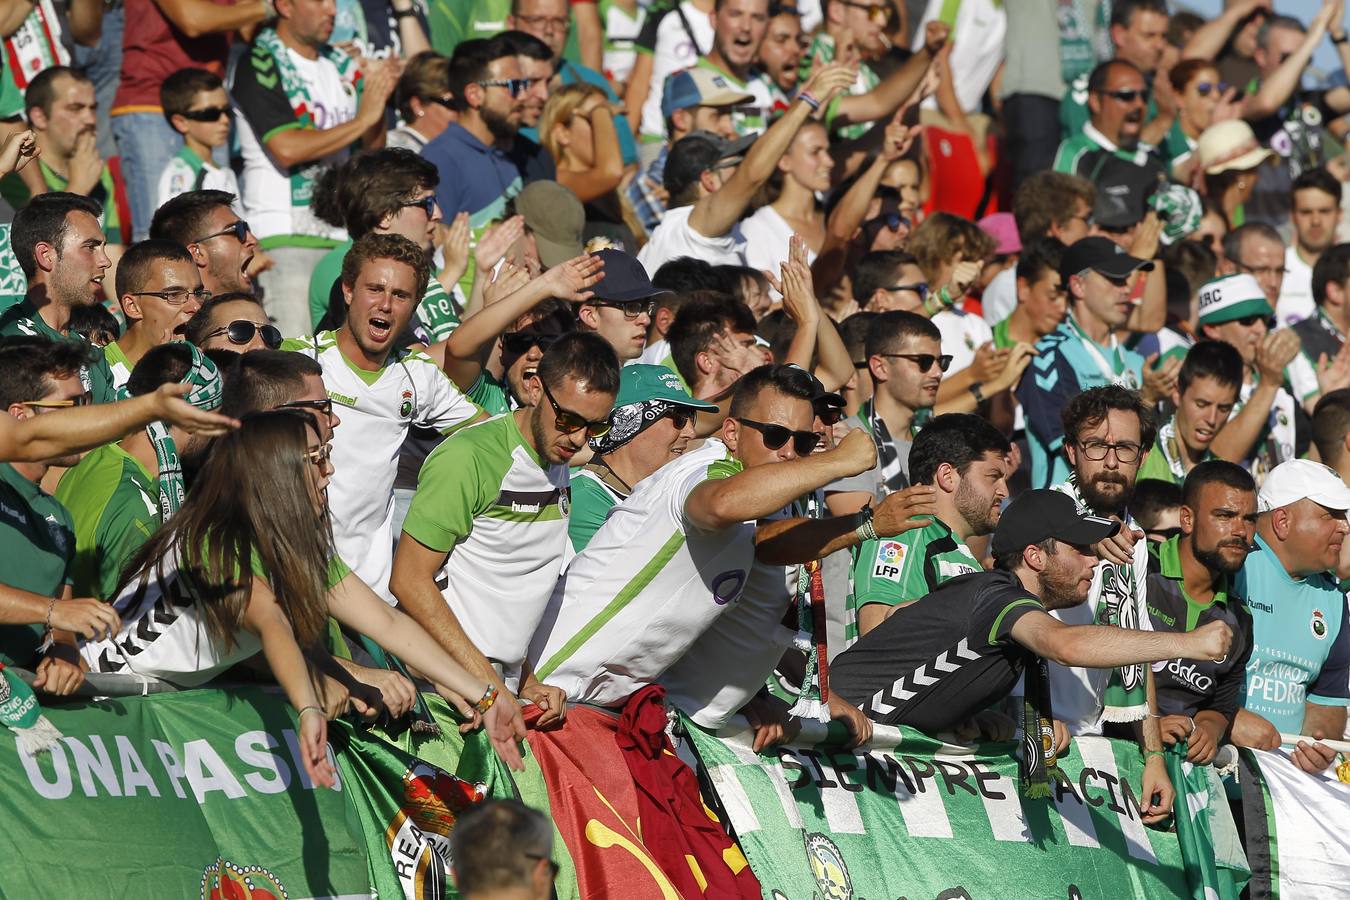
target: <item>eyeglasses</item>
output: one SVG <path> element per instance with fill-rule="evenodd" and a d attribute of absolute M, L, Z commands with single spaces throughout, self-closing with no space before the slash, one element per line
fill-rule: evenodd
<path fill-rule="evenodd" d="M 865 370 L 869 368 L 869 364 L 867 360 L 860 361 L 853 361 L 853 367 L 857 370 Z"/>
<path fill-rule="evenodd" d="M 206 339 L 224 334 L 233 345 L 245 345 L 251 342 L 256 334 L 260 334 L 263 342 L 267 349 L 274 350 L 280 348 L 283 338 L 278 328 L 270 324 L 258 325 L 252 321 L 244 320 L 235 320 L 208 333 Z"/>
<path fill-rule="evenodd" d="M 512 98 L 517 97 L 528 89 L 530 85 L 530 79 L 524 78 L 519 78 L 515 79 L 494 79 L 474 82 L 483 88 L 492 87 L 500 87 L 506 89 Z"/>
<path fill-rule="evenodd" d="M 321 399 L 305 399 L 290 401 L 279 405 L 276 409 L 315 410 L 322 413 L 326 418 L 332 416 L 333 401 L 329 398 Z"/>
<path fill-rule="evenodd" d="M 893 232 L 899 231 L 902 226 L 906 228 L 910 227 L 910 221 L 905 217 L 897 213 L 888 213 L 875 217 L 871 222 L 877 227 L 884 227 Z"/>
<path fill-rule="evenodd" d="M 647 300 L 618 301 L 596 300 L 590 300 L 591 305 L 607 307 L 621 310 L 626 319 L 634 320 L 645 314 L 649 317 L 653 315 L 656 307 L 655 301 Z"/>
<path fill-rule="evenodd" d="M 88 393 L 84 393 L 75 398 L 70 399 L 22 401 L 22 405 L 45 409 L 57 409 L 88 406 L 92 404 L 92 396 Z"/>
<path fill-rule="evenodd" d="M 859 2 L 855 0 L 839 0 L 846 6 L 867 11 L 867 16 L 873 23 L 883 25 L 887 24 L 891 21 L 892 11 L 890 5 L 880 4 L 871 4 Z"/>
<path fill-rule="evenodd" d="M 453 109 L 453 101 L 451 97 L 432 96 L 420 98 L 423 102 L 436 104 L 447 109 Z"/>
<path fill-rule="evenodd" d="M 232 223 L 224 229 L 191 242 L 192 243 L 201 243 L 216 237 L 228 235 L 234 236 L 241 244 L 246 242 L 250 233 L 250 227 L 246 221 L 239 219 Z"/>
<path fill-rule="evenodd" d="M 193 289 L 183 288 L 178 290 L 168 291 L 153 291 L 129 292 L 131 296 L 151 296 L 156 297 L 172 306 L 178 307 L 184 305 L 190 297 L 196 299 L 201 305 L 210 300 L 212 293 L 204 288 Z"/>
<path fill-rule="evenodd" d="M 902 284 L 890 285 L 885 289 L 889 292 L 912 292 L 917 294 L 921 303 L 925 301 L 929 292 L 929 287 L 927 283 L 914 283 L 910 284 Z"/>
<path fill-rule="evenodd" d="M 1282 277 L 1289 272 L 1284 266 L 1250 266 L 1239 260 L 1235 264 L 1237 268 L 1258 278 L 1269 277 Z"/>
<path fill-rule="evenodd" d="M 611 427 L 608 418 L 597 421 L 589 420 L 579 414 L 561 407 L 554 398 L 546 383 L 540 377 L 540 383 L 547 398 L 554 411 L 555 417 L 555 426 L 559 432 L 565 435 L 573 434 L 585 428 L 589 437 L 598 438 L 608 433 Z"/>
<path fill-rule="evenodd" d="M 1097 440 L 1090 440 L 1085 442 L 1081 441 L 1078 444 L 1084 455 L 1090 461 L 1101 461 L 1106 458 L 1108 451 L 1113 451 L 1119 463 L 1132 463 L 1138 459 L 1141 451 L 1140 445 L 1128 442 L 1118 443 L 1109 443 Z"/>
<path fill-rule="evenodd" d="M 793 449 L 798 456 L 807 456 L 813 451 L 819 441 L 819 436 L 811 431 L 796 431 L 777 424 L 760 422 L 736 416 L 736 421 L 759 432 L 766 448 L 770 450 L 777 450 L 784 446 L 790 438 L 793 442 Z"/>
<path fill-rule="evenodd" d="M 1229 84 L 1222 82 L 1217 83 L 1205 82 L 1196 83 L 1196 89 L 1200 96 L 1206 97 L 1212 92 L 1216 92 L 1221 95 L 1229 89 Z"/>
<path fill-rule="evenodd" d="M 900 353 L 882 353 L 877 355 L 887 358 L 903 358 L 915 362 L 921 372 L 929 372 L 933 366 L 936 362 L 942 372 L 946 372 L 953 361 L 953 355 L 914 354 Z"/>
<path fill-rule="evenodd" d="M 546 350 L 559 339 L 560 335 L 522 330 L 520 331 L 503 333 L 501 337 L 503 348 L 506 352 L 519 355 L 527 353 L 532 347 L 537 346 L 542 350 Z"/>
<path fill-rule="evenodd" d="M 517 14 L 514 17 L 517 22 L 525 25 L 530 28 L 536 28 L 540 30 L 551 30 L 563 31 L 568 29 L 569 21 L 567 17 L 547 16 L 542 15 L 526 16 Z"/>
<path fill-rule="evenodd" d="M 1098 91 L 1099 95 L 1109 97 L 1124 103 L 1131 104 L 1138 102 L 1142 102 L 1146 103 L 1148 99 L 1148 89 L 1129 89 L 1131 90 L 1102 91 Z"/>
<path fill-rule="evenodd" d="M 192 121 L 203 122 L 216 122 L 222 117 L 234 119 L 234 110 L 227 106 L 214 106 L 196 110 L 190 110 L 179 114 Z"/>
<path fill-rule="evenodd" d="M 697 412 L 688 408 L 677 406 L 670 406 L 665 413 L 665 417 L 670 419 L 677 431 L 682 430 L 692 421 L 696 418 Z"/>
<path fill-rule="evenodd" d="M 433 218 L 438 207 L 434 194 L 430 194 L 426 196 L 415 200 L 398 203 L 400 208 L 419 208 L 423 210 L 428 220 Z"/>
<path fill-rule="evenodd" d="M 1260 322 L 1265 323 L 1269 329 L 1274 327 L 1274 319 L 1261 314 L 1255 314 L 1232 320 L 1244 327 L 1251 327 Z"/>
<path fill-rule="evenodd" d="M 323 445 L 323 446 L 306 451 L 306 457 L 310 463 L 316 466 L 321 466 L 329 461 L 331 457 L 331 445 Z"/>

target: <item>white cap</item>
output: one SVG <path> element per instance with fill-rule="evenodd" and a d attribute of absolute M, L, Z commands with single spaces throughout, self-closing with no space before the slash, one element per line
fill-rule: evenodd
<path fill-rule="evenodd" d="M 1350 509 L 1350 489 L 1336 471 L 1320 463 L 1304 459 L 1294 459 L 1278 465 L 1267 474 L 1258 496 L 1258 510 L 1264 512 L 1287 506 L 1305 498 L 1309 499 L 1331 510 L 1345 511 Z"/>

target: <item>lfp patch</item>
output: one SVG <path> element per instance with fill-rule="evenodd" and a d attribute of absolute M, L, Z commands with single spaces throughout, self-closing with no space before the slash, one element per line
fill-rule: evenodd
<path fill-rule="evenodd" d="M 907 548 L 904 544 L 893 541 L 881 541 L 878 546 L 872 574 L 874 578 L 882 578 L 896 582 L 900 581 L 904 558 L 907 552 Z"/>

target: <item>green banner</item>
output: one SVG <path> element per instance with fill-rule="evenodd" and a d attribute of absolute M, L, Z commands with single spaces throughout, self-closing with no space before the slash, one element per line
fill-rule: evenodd
<path fill-rule="evenodd" d="M 1135 745 L 1099 738 L 1077 739 L 1060 767 L 1066 777 L 1048 801 L 1020 800 L 1017 790 L 1017 767 L 1012 744 L 988 744 L 973 748 L 950 747 L 912 730 L 878 727 L 870 747 L 854 752 L 824 743 L 823 729 L 761 757 L 750 751 L 750 731 L 713 736 L 684 719 L 682 723 L 703 770 L 769 900 L 861 900 L 991 898 L 1002 900 L 1085 900 L 1190 896 L 1177 836 L 1142 825 L 1137 796 L 1143 762 Z"/>

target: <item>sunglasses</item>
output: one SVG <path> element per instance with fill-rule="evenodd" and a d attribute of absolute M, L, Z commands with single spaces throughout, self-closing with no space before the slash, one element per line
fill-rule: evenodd
<path fill-rule="evenodd" d="M 316 466 L 320 466 L 330 460 L 331 456 L 331 445 L 326 445 L 307 451 L 306 456 L 309 462 Z"/>
<path fill-rule="evenodd" d="M 841 408 L 822 402 L 816 404 L 815 408 L 815 412 L 817 416 L 825 426 L 832 426 L 838 423 L 843 417 L 844 412 Z"/>
<path fill-rule="evenodd" d="M 239 219 L 232 223 L 224 229 L 191 242 L 192 243 L 201 243 L 216 237 L 228 235 L 234 236 L 241 244 L 246 242 L 250 232 L 250 227 L 246 221 Z"/>
<path fill-rule="evenodd" d="M 809 455 L 815 449 L 820 437 L 813 431 L 796 431 L 777 424 L 760 422 L 736 416 L 736 421 L 759 432 L 766 448 L 770 450 L 779 450 L 791 439 L 795 453 L 802 457 Z"/>
<path fill-rule="evenodd" d="M 626 319 L 634 320 L 645 314 L 651 317 L 654 313 L 656 305 L 655 301 L 648 300 L 615 301 L 599 300 L 591 300 L 591 304 L 595 306 L 607 307 L 621 310 Z"/>
<path fill-rule="evenodd" d="M 224 334 L 233 345 L 245 345 L 252 341 L 256 333 L 260 334 L 263 342 L 267 349 L 274 350 L 280 348 L 283 338 L 278 328 L 270 324 L 259 326 L 255 323 L 247 320 L 236 320 L 207 334 L 206 339 Z"/>
<path fill-rule="evenodd" d="M 485 80 L 474 82 L 481 87 L 500 87 L 506 89 L 513 99 L 528 90 L 532 80 L 525 78 L 516 79 L 497 79 Z"/>
<path fill-rule="evenodd" d="M 918 295 L 921 303 L 925 301 L 929 293 L 929 287 L 927 283 L 913 283 L 909 284 L 898 284 L 889 286 L 885 289 L 889 292 L 912 292 Z"/>
<path fill-rule="evenodd" d="M 333 400 L 327 398 L 322 399 L 306 399 L 291 401 L 281 404 L 276 409 L 316 410 L 326 417 L 332 417 Z"/>
<path fill-rule="evenodd" d="M 671 406 L 665 413 L 665 417 L 670 419 L 674 427 L 678 430 L 682 430 L 692 421 L 696 418 L 697 412 L 687 408 L 675 406 Z"/>
<path fill-rule="evenodd" d="M 196 110 L 192 110 L 180 113 L 186 119 L 199 122 L 216 122 L 222 117 L 234 119 L 234 111 L 229 106 L 214 106 Z"/>
<path fill-rule="evenodd" d="M 522 355 L 528 352 L 532 347 L 537 346 L 542 350 L 546 350 L 558 340 L 560 335 L 523 330 L 521 331 L 503 333 L 501 337 L 503 348 L 506 352 L 517 355 Z"/>
<path fill-rule="evenodd" d="M 437 202 L 434 195 L 429 195 L 415 200 L 398 203 L 400 208 L 418 208 L 422 209 L 429 220 L 433 218 L 437 209 Z"/>
<path fill-rule="evenodd" d="M 1155 529 L 1146 531 L 1146 536 L 1150 541 L 1159 542 L 1165 542 L 1181 534 L 1181 528 L 1178 526 L 1169 528 Z"/>
<path fill-rule="evenodd" d="M 1196 89 L 1200 96 L 1207 97 L 1212 92 L 1216 92 L 1221 95 L 1229 89 L 1229 84 L 1222 82 L 1215 83 L 1207 82 L 1196 83 Z"/>
<path fill-rule="evenodd" d="M 432 96 L 421 98 L 425 103 L 432 103 L 447 109 L 453 109 L 453 102 L 451 97 Z"/>
<path fill-rule="evenodd" d="M 914 354 L 906 353 L 882 353 L 877 355 L 887 358 L 903 358 L 915 362 L 921 372 L 929 372 L 933 366 L 936 362 L 942 372 L 946 372 L 953 361 L 953 355 Z"/>
<path fill-rule="evenodd" d="M 93 402 L 91 394 L 86 393 L 72 399 L 22 401 L 22 405 L 46 409 L 57 409 L 88 406 Z"/>
<path fill-rule="evenodd" d="M 890 6 L 883 4 L 871 4 L 859 2 L 855 0 L 839 0 L 846 6 L 867 11 L 867 16 L 873 23 L 884 25 L 891 21 L 892 11 Z"/>
<path fill-rule="evenodd" d="M 1124 103 L 1131 104 L 1137 102 L 1147 102 L 1149 92 L 1145 89 L 1130 89 L 1132 90 L 1100 91 L 1098 93 L 1103 96 L 1109 97 Z"/>
<path fill-rule="evenodd" d="M 1264 322 L 1268 328 L 1274 328 L 1274 319 L 1260 314 L 1255 314 L 1242 317 L 1235 320 L 1238 324 L 1244 327 L 1251 327 L 1260 322 Z"/>
<path fill-rule="evenodd" d="M 585 428 L 589 437 L 598 438 L 608 433 L 611 427 L 608 418 L 597 421 L 589 420 L 579 414 L 561 407 L 551 393 L 546 383 L 541 378 L 540 382 L 544 393 L 553 409 L 555 416 L 555 426 L 559 432 L 565 435 L 573 434 Z"/>
<path fill-rule="evenodd" d="M 196 299 L 199 304 L 204 304 L 211 299 L 212 293 L 208 290 L 202 288 L 196 289 L 183 288 L 178 290 L 168 291 L 154 291 L 128 292 L 132 296 L 152 296 L 158 298 L 171 306 L 183 306 L 191 298 Z"/>

